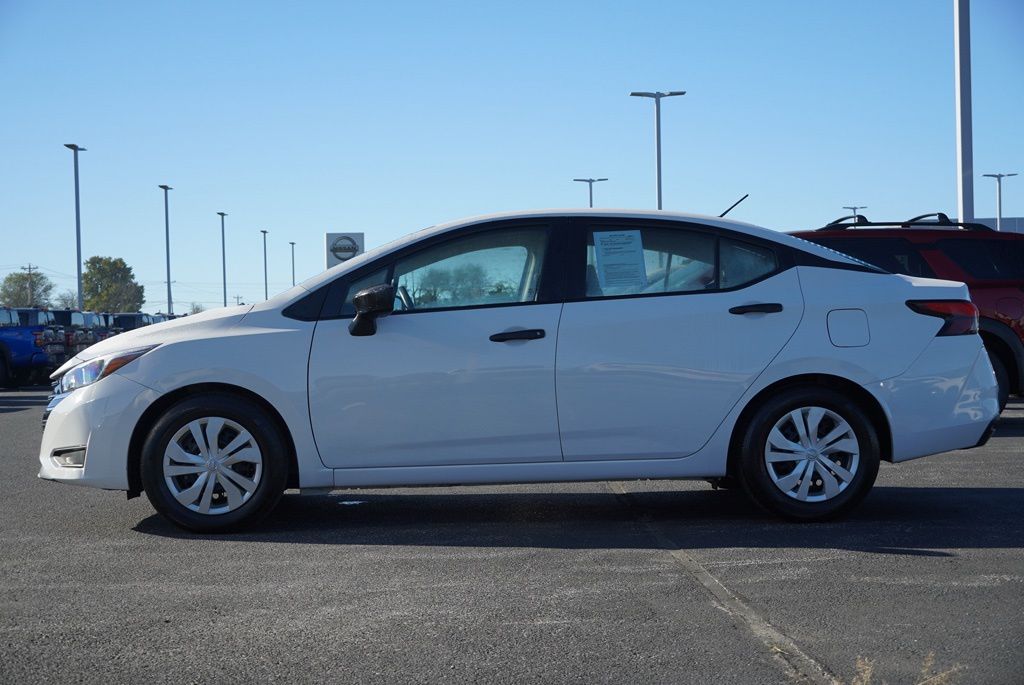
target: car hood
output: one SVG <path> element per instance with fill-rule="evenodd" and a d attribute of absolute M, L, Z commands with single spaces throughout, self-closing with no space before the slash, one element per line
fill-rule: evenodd
<path fill-rule="evenodd" d="M 167 343 L 173 341 L 205 335 L 215 331 L 228 329 L 238 324 L 254 305 L 242 305 L 212 310 L 198 314 L 191 315 L 117 334 L 87 348 L 68 360 L 52 374 L 50 378 L 57 378 L 69 369 L 85 361 L 101 356 L 142 347 Z"/>

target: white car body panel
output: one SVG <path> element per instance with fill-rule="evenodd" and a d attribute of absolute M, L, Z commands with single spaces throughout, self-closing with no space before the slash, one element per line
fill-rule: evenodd
<path fill-rule="evenodd" d="M 889 458 L 898 461 L 977 444 L 998 412 L 994 376 L 978 335 L 935 337 L 942 321 L 910 312 L 904 301 L 912 299 L 969 299 L 963 284 L 862 271 L 855 260 L 791 236 L 733 221 L 667 212 L 554 210 L 480 217 L 427 229 L 357 257 L 257 306 L 219 309 L 117 335 L 85 350 L 58 370 L 55 377 L 86 359 L 153 344 L 159 346 L 103 380 L 65 395 L 49 415 L 40 450 L 40 477 L 63 482 L 129 491 L 130 439 L 146 409 L 178 392 L 213 384 L 239 389 L 260 397 L 279 415 L 294 446 L 301 488 L 659 478 L 689 478 L 725 476 L 728 450 L 738 418 L 760 391 L 797 376 L 833 376 L 858 385 L 876 399 L 892 430 Z M 604 218 L 680 220 L 726 229 L 800 250 L 833 264 L 793 267 L 737 291 L 402 314 L 380 319 L 376 336 L 348 336 L 346 320 L 307 322 L 284 317 L 281 310 L 323 285 L 379 258 L 445 231 L 504 218 L 592 215 Z M 487 335 L 515 328 L 544 328 L 545 339 L 493 344 Z M 54 450 L 86 444 L 85 468 L 59 467 L 50 458 Z M 726 312 L 733 305 L 766 301 L 783 303 L 782 313 L 734 316 Z M 840 310 L 862 310 L 868 331 L 865 336 L 856 317 L 829 314 Z"/>
<path fill-rule="evenodd" d="M 324 464 L 333 468 L 417 466 L 487 463 L 561 461 L 554 381 L 555 351 L 561 304 L 541 304 L 469 310 L 397 313 L 379 320 L 376 335 L 360 337 L 348 333 L 348 319 L 323 321 L 317 326 L 310 358 L 310 402 L 312 422 Z M 544 329 L 547 335 L 538 340 L 497 343 L 489 340 L 490 334 L 523 329 Z"/>

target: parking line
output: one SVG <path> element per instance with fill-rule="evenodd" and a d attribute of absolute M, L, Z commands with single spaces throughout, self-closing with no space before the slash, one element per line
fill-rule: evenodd
<path fill-rule="evenodd" d="M 716 578 L 693 557 L 684 551 L 667 536 L 656 524 L 650 515 L 642 510 L 619 482 L 609 482 L 608 487 L 644 526 L 661 548 L 667 552 L 699 583 L 712 594 L 722 608 L 734 617 L 765 645 L 771 655 L 785 667 L 789 676 L 798 682 L 826 685 L 838 685 L 842 682 L 820 663 L 805 653 L 793 640 L 771 624 Z"/>

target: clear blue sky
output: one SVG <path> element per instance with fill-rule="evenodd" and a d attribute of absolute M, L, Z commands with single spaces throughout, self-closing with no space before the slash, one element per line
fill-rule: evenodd
<path fill-rule="evenodd" d="M 70 141 L 89 148 L 81 157 L 83 254 L 124 256 L 146 288 L 148 311 L 165 308 L 162 183 L 171 184 L 172 264 L 178 312 L 194 301 L 214 306 L 221 300 L 218 209 L 228 212 L 228 293 L 251 301 L 262 297 L 261 227 L 269 230 L 271 292 L 290 285 L 288 241 L 296 241 L 299 279 L 322 270 L 324 231 L 365 231 L 369 247 L 438 221 L 501 210 L 586 205 L 586 188 L 572 177 L 608 176 L 596 189 L 596 205 L 614 207 L 654 206 L 653 105 L 626 95 L 632 90 L 688 90 L 663 108 L 665 209 L 718 214 L 745 192 L 751 197 L 730 216 L 779 229 L 816 226 L 840 214 L 842 204 L 865 204 L 869 216 L 891 218 L 938 210 L 956 214 L 952 17 L 951 0 L 794 1 L 281 3 L 243 2 L 47 2 L 0 0 L 0 276 L 29 262 L 41 265 L 61 289 L 74 286 L 74 224 Z M 1024 172 L 1024 1 L 973 0 L 975 170 Z M 1004 215 L 1024 215 L 1024 176 L 1005 184 Z M 992 181 L 976 179 L 977 215 L 994 214 Z"/>

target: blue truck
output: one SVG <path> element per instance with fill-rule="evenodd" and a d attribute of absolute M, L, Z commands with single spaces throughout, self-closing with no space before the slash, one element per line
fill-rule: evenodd
<path fill-rule="evenodd" d="M 10 386 L 28 382 L 47 383 L 48 374 L 65 359 L 65 346 L 62 333 L 57 326 L 51 313 L 45 310 L 27 309 L 20 310 L 7 307 L 0 307 L 0 386 Z"/>

